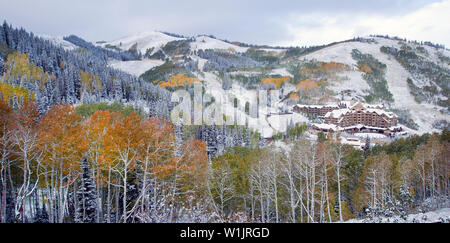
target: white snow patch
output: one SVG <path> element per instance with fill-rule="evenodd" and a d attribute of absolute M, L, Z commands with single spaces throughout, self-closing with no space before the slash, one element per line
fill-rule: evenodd
<path fill-rule="evenodd" d="M 383 134 L 377 133 L 357 133 L 353 134 L 353 135 L 360 138 L 364 138 L 369 137 L 371 139 L 382 139 L 387 138 L 387 136 Z"/>
<path fill-rule="evenodd" d="M 144 59 L 143 60 L 137 61 L 125 61 L 111 60 L 108 64 L 112 67 L 128 73 L 134 75 L 138 77 L 144 73 L 152 68 L 163 64 L 164 62 L 160 60 L 156 60 Z"/>
<path fill-rule="evenodd" d="M 169 42 L 177 40 L 182 40 L 186 38 L 179 38 L 167 35 L 161 32 L 157 31 L 147 31 L 136 34 L 113 41 L 100 44 L 98 45 L 104 47 L 109 44 L 110 45 L 115 46 L 123 50 L 129 50 L 133 45 L 137 43 L 137 49 L 144 55 L 148 49 L 155 48 L 151 54 L 155 53 L 158 50 Z"/>
<path fill-rule="evenodd" d="M 47 40 L 53 43 L 54 45 L 59 46 L 63 48 L 67 51 L 69 51 L 73 50 L 77 48 L 77 46 L 63 39 L 63 37 L 57 37 L 46 35 L 38 35 L 38 37 L 43 38 L 41 39 Z"/>
<path fill-rule="evenodd" d="M 450 208 L 443 208 L 441 209 L 424 213 L 420 213 L 407 215 L 407 219 L 403 219 L 399 216 L 387 217 L 377 217 L 373 219 L 352 219 L 344 222 L 347 223 L 370 223 L 374 222 L 385 223 L 415 223 L 413 222 L 420 223 L 434 223 L 439 222 L 446 223 L 450 222 Z"/>
<path fill-rule="evenodd" d="M 193 50 L 202 50 L 211 49 L 228 50 L 232 49 L 237 52 L 242 52 L 240 53 L 246 52 L 248 48 L 246 47 L 242 47 L 235 45 L 216 39 L 206 36 L 198 36 L 200 37 L 196 37 L 194 42 L 190 43 L 192 51 Z"/>
<path fill-rule="evenodd" d="M 270 73 L 269 75 L 276 75 L 287 76 L 293 78 L 293 75 L 286 70 L 286 68 L 276 68 L 278 69 L 273 69 Z"/>

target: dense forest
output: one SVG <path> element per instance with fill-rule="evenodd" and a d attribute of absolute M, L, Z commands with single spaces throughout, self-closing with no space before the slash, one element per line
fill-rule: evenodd
<path fill-rule="evenodd" d="M 140 107 L 147 105 L 153 109 L 149 111 L 150 115 L 168 117 L 169 111 L 173 105 L 170 101 L 170 92 L 143 80 L 118 70 L 108 67 L 107 62 L 109 58 L 124 60 L 139 58 L 139 54 L 113 51 L 94 46 L 75 36 L 70 36 L 64 39 L 80 46 L 76 50 L 68 51 L 30 33 L 22 29 L 16 29 L 4 22 L 0 27 L 0 74 L 4 72 L 2 84 L 25 88 L 35 98 L 39 113 L 42 114 L 49 110 L 52 105 L 63 103 L 71 104 L 107 101 L 115 101 L 132 104 L 133 106 Z M 17 107 L 24 101 L 12 92 L 3 95 Z"/>

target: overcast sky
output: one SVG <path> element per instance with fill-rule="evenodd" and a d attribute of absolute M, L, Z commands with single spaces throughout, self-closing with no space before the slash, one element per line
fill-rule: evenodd
<path fill-rule="evenodd" d="M 80 0 L 73 1 L 62 0 L 0 0 L 0 20 L 5 20 L 15 26 L 22 27 L 37 34 L 60 36 L 75 34 L 89 41 L 113 40 L 142 31 L 161 30 L 191 36 L 199 34 L 213 34 L 218 38 L 255 44 L 262 44 L 290 46 L 318 45 L 371 34 L 387 34 L 422 41 L 430 41 L 450 46 L 450 0 L 437 1 L 429 0 L 367 0 L 363 1 L 335 0 L 306 1 L 298 0 L 255 1 L 251 0 L 167 0 L 163 1 L 149 0 Z"/>

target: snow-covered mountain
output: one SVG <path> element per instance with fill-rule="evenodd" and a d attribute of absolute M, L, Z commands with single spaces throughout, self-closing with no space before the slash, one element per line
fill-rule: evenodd
<path fill-rule="evenodd" d="M 392 47 L 400 50 L 405 48 L 405 45 L 410 46 L 406 48 L 416 49 L 418 48 L 424 52 L 414 52 L 420 57 L 429 62 L 436 64 L 441 67 L 449 74 L 449 61 L 445 62 L 442 57 L 450 57 L 450 51 L 439 48 L 391 39 L 375 37 L 373 42 L 346 42 L 330 46 L 301 57 L 300 58 L 308 60 L 316 60 L 326 62 L 338 62 L 343 63 L 355 68 L 355 70 L 344 72 L 340 75 L 347 77 L 344 81 L 333 84 L 333 91 L 340 92 L 346 90 L 353 90 L 357 95 L 362 96 L 366 95 L 370 87 L 366 80 L 361 76 L 365 74 L 357 69 L 357 61 L 352 58 L 352 50 L 356 49 L 364 53 L 369 54 L 382 63 L 386 65 L 385 78 L 387 82 L 388 90 L 392 95 L 394 100 L 390 107 L 394 109 L 408 110 L 412 119 L 419 125 L 419 131 L 426 132 L 433 132 L 433 123 L 437 121 L 444 120 L 449 121 L 449 116 L 448 109 L 444 109 L 435 102 L 425 102 L 418 103 L 414 96 L 408 83 L 408 79 L 413 79 L 414 85 L 418 85 L 421 90 L 426 86 L 435 87 L 435 81 L 428 77 L 415 78 L 415 74 L 408 70 L 393 56 L 381 51 L 381 47 Z M 446 87 L 449 88 L 448 77 L 447 75 Z M 444 99 L 448 100 L 448 92 L 446 97 L 438 95 Z"/>
<path fill-rule="evenodd" d="M 73 50 L 77 48 L 77 46 L 63 39 L 63 37 L 55 37 L 47 35 L 39 35 L 38 37 L 42 38 L 43 39 L 47 40 L 54 44 L 54 45 L 59 46 L 63 48 L 68 51 L 69 51 Z"/>
<path fill-rule="evenodd" d="M 260 81 L 264 78 L 291 77 L 290 81 L 282 84 L 279 88 L 281 92 L 279 99 L 275 101 L 278 108 L 291 106 L 293 102 L 318 104 L 339 99 L 364 101 L 368 103 L 381 103 L 400 117 L 400 121 L 409 132 L 418 134 L 442 130 L 450 123 L 449 107 L 450 51 L 441 46 L 396 38 L 375 36 L 354 39 L 323 46 L 304 48 L 276 48 L 265 46 L 254 46 L 236 42 L 230 42 L 203 35 L 189 38 L 153 31 L 138 34 L 110 42 L 101 42 L 96 44 L 105 48 L 114 48 L 125 51 L 135 49 L 143 54 L 142 60 L 125 61 L 111 60 L 110 65 L 134 75 L 141 76 L 148 81 L 162 80 L 181 72 L 198 78 L 204 82 L 207 92 L 217 99 L 226 94 L 232 93 L 239 99 L 245 100 L 252 95 L 256 95 L 257 89 L 263 86 Z M 242 111 L 237 111 L 248 121 L 250 126 L 268 136 L 284 131 L 287 123 L 309 121 L 299 114 L 267 117 L 255 119 L 248 116 Z M 318 85 L 312 90 L 302 90 L 298 87 L 303 80 L 311 80 Z M 288 96 L 295 92 L 300 96 L 300 100 L 292 101 Z M 281 111 L 277 108 L 268 113 L 278 113 Z M 263 114 L 269 111 L 259 111 Z"/>
<path fill-rule="evenodd" d="M 105 48 L 117 48 L 125 51 L 131 48 L 136 44 L 137 50 L 144 54 L 148 51 L 146 50 L 151 50 L 151 54 L 155 53 L 158 50 L 169 42 L 178 40 L 182 40 L 186 38 L 182 38 L 171 36 L 162 32 L 156 31 L 150 31 L 146 32 L 141 32 L 137 34 L 109 42 L 97 42 L 97 46 L 98 45 Z"/>

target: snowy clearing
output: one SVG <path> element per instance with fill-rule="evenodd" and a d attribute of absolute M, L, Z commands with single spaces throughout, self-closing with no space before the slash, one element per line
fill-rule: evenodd
<path fill-rule="evenodd" d="M 119 48 L 122 50 L 128 50 L 135 44 L 137 44 L 137 48 L 142 54 L 146 54 L 147 49 L 155 48 L 151 54 L 152 54 L 158 50 L 169 42 L 177 40 L 182 40 L 185 38 L 179 38 L 167 35 L 161 32 L 155 31 L 146 31 L 148 32 L 143 32 L 133 35 L 126 37 L 110 42 L 106 42 L 98 45 L 106 48 L 108 44 Z"/>
<path fill-rule="evenodd" d="M 212 49 L 227 50 L 231 50 L 231 49 L 237 52 L 242 52 L 240 53 L 246 52 L 248 48 L 246 47 L 242 47 L 235 45 L 216 39 L 206 36 L 200 36 L 195 38 L 195 41 L 190 44 L 192 50 L 201 50 Z"/>
<path fill-rule="evenodd" d="M 441 209 L 424 213 L 420 213 L 407 215 L 407 219 L 403 219 L 399 216 L 387 217 L 377 217 L 373 219 L 353 219 L 343 222 L 346 223 L 439 223 L 437 222 L 446 223 L 450 223 L 450 208 L 443 208 Z"/>
<path fill-rule="evenodd" d="M 59 46 L 63 48 L 67 51 L 71 51 L 78 48 L 77 46 L 69 42 L 64 40 L 63 37 L 56 37 L 45 35 L 38 35 L 38 37 L 43 38 L 41 39 L 47 40 L 53 43 L 54 45 Z"/>
<path fill-rule="evenodd" d="M 163 64 L 165 62 L 160 60 L 156 60 L 144 59 L 145 60 L 135 61 L 123 61 L 111 60 L 109 63 L 110 66 L 138 77 L 144 73 L 152 68 Z"/>

